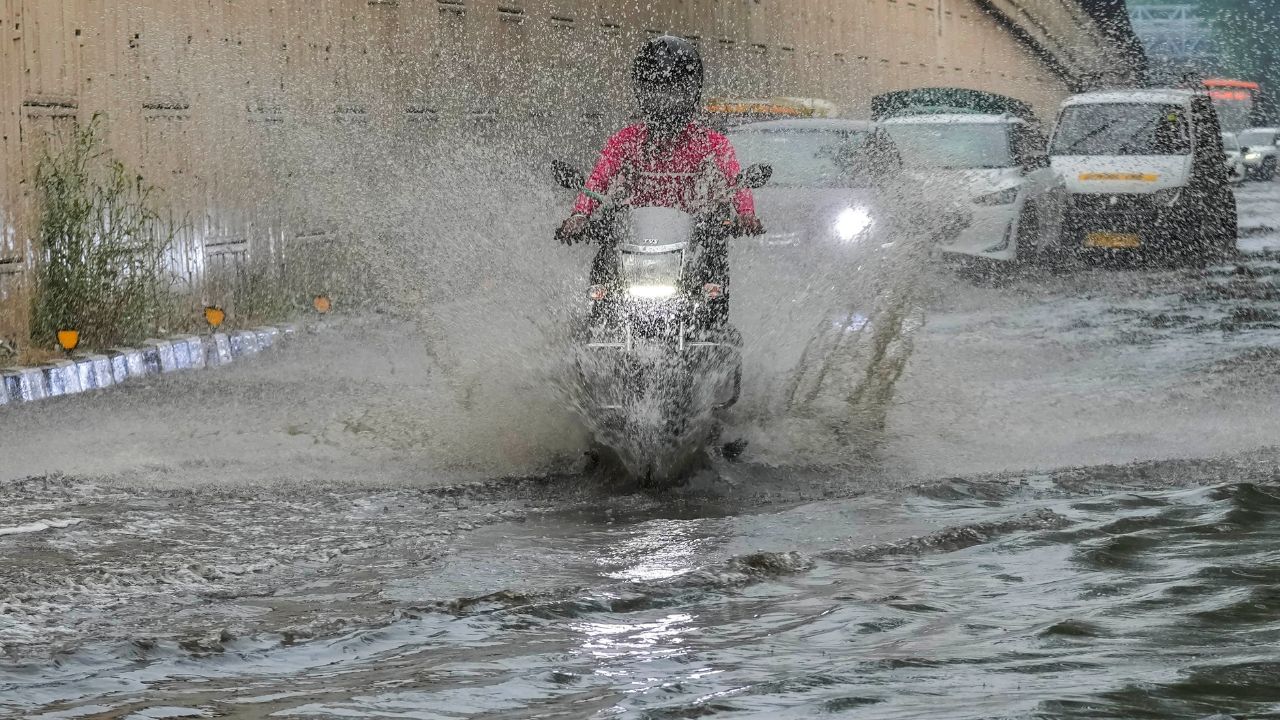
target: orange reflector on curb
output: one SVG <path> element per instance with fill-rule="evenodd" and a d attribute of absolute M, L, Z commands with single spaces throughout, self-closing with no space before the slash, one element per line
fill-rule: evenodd
<path fill-rule="evenodd" d="M 318 295 L 313 301 L 313 307 L 318 313 L 325 314 L 331 311 L 332 307 L 331 299 L 324 295 Z"/>
<path fill-rule="evenodd" d="M 225 320 L 225 311 L 216 306 L 209 306 L 204 309 L 204 316 L 208 324 L 215 329 L 221 326 Z"/>
<path fill-rule="evenodd" d="M 58 330 L 56 334 L 58 342 L 64 351 L 70 352 L 76 349 L 79 343 L 79 334 L 78 330 L 69 329 L 67 330 Z"/>

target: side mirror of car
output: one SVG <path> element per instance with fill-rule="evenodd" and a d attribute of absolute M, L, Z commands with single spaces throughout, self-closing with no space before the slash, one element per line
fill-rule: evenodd
<path fill-rule="evenodd" d="M 1040 152 L 1026 154 L 1020 163 L 1024 170 L 1031 171 L 1052 167 L 1048 154 Z"/>
<path fill-rule="evenodd" d="M 586 179 L 583 173 L 575 167 L 568 163 L 560 160 L 553 160 L 552 165 L 553 175 L 557 184 L 565 189 L 574 190 L 580 190 L 586 185 Z"/>
<path fill-rule="evenodd" d="M 773 173 L 772 166 L 765 164 L 755 164 L 750 166 L 743 172 L 739 175 L 737 186 L 753 189 L 757 189 L 765 186 L 769 181 Z"/>

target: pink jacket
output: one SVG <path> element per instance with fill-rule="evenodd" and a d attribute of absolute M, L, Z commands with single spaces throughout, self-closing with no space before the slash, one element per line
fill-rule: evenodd
<path fill-rule="evenodd" d="M 726 136 L 691 122 L 674 141 L 674 149 L 658 155 L 647 143 L 648 131 L 643 122 L 622 129 L 608 140 L 586 185 L 587 190 L 602 194 L 608 191 L 612 182 L 625 170 L 637 171 L 631 204 L 644 206 L 679 207 L 687 210 L 686 201 L 690 196 L 694 181 L 704 170 L 704 166 L 710 159 L 730 182 L 740 173 L 740 166 L 733 148 Z M 738 215 L 755 214 L 752 190 L 743 188 L 735 193 L 734 202 Z M 598 206 L 599 202 L 582 193 L 574 205 L 574 212 L 590 215 Z"/>

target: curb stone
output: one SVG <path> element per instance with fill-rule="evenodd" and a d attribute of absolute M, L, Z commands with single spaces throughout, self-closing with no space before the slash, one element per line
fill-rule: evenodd
<path fill-rule="evenodd" d="M 188 355 L 190 369 L 203 369 L 206 365 L 206 352 L 203 340 L 197 336 L 187 336 L 174 339 L 177 346 L 184 346 Z"/>
<path fill-rule="evenodd" d="M 232 362 L 233 358 L 229 336 L 224 333 L 214 333 L 210 337 L 206 347 L 206 364 L 209 366 L 219 366 L 228 364 Z"/>
<path fill-rule="evenodd" d="M 85 358 L 76 358 L 72 361 L 75 367 L 79 386 L 82 390 L 96 387 L 92 361 Z"/>
<path fill-rule="evenodd" d="M 67 395 L 78 394 L 81 390 L 79 375 L 75 362 L 67 360 L 53 362 L 41 366 L 49 397 L 56 397 Z"/>
<path fill-rule="evenodd" d="M 230 337 L 230 341 L 233 359 L 257 353 L 259 349 L 258 338 L 257 334 L 252 331 L 246 330 L 233 333 Z"/>
<path fill-rule="evenodd" d="M 148 367 L 161 374 L 170 373 L 183 368 L 178 365 L 178 359 L 172 341 L 160 339 L 149 339 L 143 341 L 142 346 Z"/>
<path fill-rule="evenodd" d="M 8 395 L 12 402 L 31 402 L 45 399 L 47 392 L 47 388 L 42 371 L 38 368 L 20 367 L 3 370 L 3 377 L 8 391 Z"/>
<path fill-rule="evenodd" d="M 79 357 L 78 362 L 88 364 L 91 370 L 91 383 L 88 387 L 95 389 L 103 389 L 116 385 L 116 379 L 111 360 L 108 356 L 101 354 L 86 354 Z M 82 373 L 82 387 L 86 386 Z"/>
<path fill-rule="evenodd" d="M 138 377 L 145 377 L 148 373 L 144 354 L 142 350 L 133 348 L 117 348 L 112 351 L 113 367 L 113 375 L 120 384 L 129 378 Z"/>
<path fill-rule="evenodd" d="M 274 346 L 274 345 L 279 338 L 281 333 L 277 328 L 271 327 L 261 327 L 254 330 L 258 337 L 260 349 L 268 349 Z"/>
<path fill-rule="evenodd" d="M 0 369 L 0 406 L 26 404 L 52 398 L 115 387 L 134 379 L 182 371 L 219 367 L 283 346 L 297 338 L 301 331 L 296 323 L 276 326 L 266 326 L 230 333 L 214 333 L 204 337 L 191 335 L 143 341 L 139 347 L 114 348 L 103 353 L 76 354 L 70 359 L 56 361 L 35 367 L 13 367 Z"/>

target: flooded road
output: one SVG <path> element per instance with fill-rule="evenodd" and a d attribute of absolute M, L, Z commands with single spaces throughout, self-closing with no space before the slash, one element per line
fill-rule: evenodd
<path fill-rule="evenodd" d="M 926 325 L 899 390 L 884 444 L 860 463 L 829 464 L 757 438 L 741 464 L 718 464 L 680 489 L 651 495 L 581 471 L 583 439 L 537 391 L 537 378 L 515 379 L 503 389 L 526 399 L 493 422 L 483 371 L 441 373 L 451 363 L 393 319 L 336 322 L 285 356 L 109 394 L 5 410 L 0 454 L 0 717 L 120 717 L 634 717 L 1101 718 L 1280 717 L 1280 491 L 1276 363 L 1280 353 L 1280 185 L 1254 184 L 1241 189 L 1242 256 L 1208 271 L 1108 269 L 1033 278 L 974 278 L 931 272 Z M 438 402 L 445 392 L 470 399 L 458 408 Z"/>

